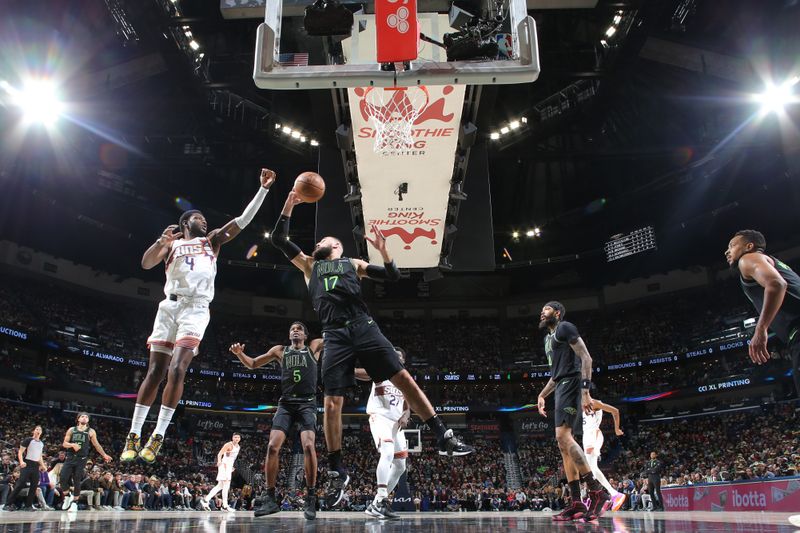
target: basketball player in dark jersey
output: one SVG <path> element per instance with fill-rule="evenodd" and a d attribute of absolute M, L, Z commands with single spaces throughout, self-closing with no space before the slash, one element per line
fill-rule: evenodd
<path fill-rule="evenodd" d="M 751 360 L 757 364 L 764 364 L 771 358 L 767 348 L 768 330 L 772 330 L 778 339 L 787 346 L 791 355 L 793 376 L 795 386 L 798 397 L 800 397 L 800 277 L 789 266 L 777 259 L 766 254 L 766 241 L 763 234 L 754 230 L 742 230 L 737 232 L 730 241 L 725 254 L 728 264 L 738 270 L 740 284 L 747 297 L 759 313 L 759 318 L 748 349 Z"/>
<path fill-rule="evenodd" d="M 74 498 L 69 488 L 74 487 L 76 493 L 80 495 L 80 487 L 85 475 L 84 469 L 89 456 L 89 443 L 91 443 L 107 464 L 113 460 L 104 450 L 97 438 L 95 430 L 89 427 L 89 413 L 82 412 L 77 415 L 77 425 L 68 429 L 61 446 L 67 449 L 65 461 L 59 479 L 64 499 L 62 510 L 69 510 Z"/>
<path fill-rule="evenodd" d="M 279 463 L 279 452 L 287 436 L 296 422 L 300 427 L 300 435 L 303 452 L 307 489 L 304 517 L 309 520 L 314 520 L 316 516 L 316 488 L 317 460 L 315 448 L 315 440 L 317 416 L 317 407 L 316 398 L 319 354 L 322 349 L 322 339 L 312 340 L 307 348 L 305 343 L 308 337 L 308 330 L 302 322 L 295 322 L 290 326 L 289 337 L 291 342 L 289 346 L 275 345 L 264 354 L 253 358 L 244 354 L 244 345 L 234 344 L 229 348 L 247 368 L 254 369 L 276 361 L 280 364 L 282 375 L 282 394 L 273 421 L 269 439 L 265 471 L 268 493 L 254 513 L 257 517 L 275 513 L 280 511 L 275 494 Z"/>
<path fill-rule="evenodd" d="M 550 367 L 551 377 L 538 397 L 538 409 L 541 416 L 546 416 L 545 399 L 555 390 L 555 418 L 556 436 L 571 494 L 571 504 L 559 514 L 553 516 L 553 521 L 568 521 L 583 518 L 586 522 L 594 520 L 603 514 L 610 496 L 592 474 L 590 464 L 574 436 L 582 434 L 583 412 L 592 413 L 593 407 L 589 391 L 591 386 L 592 360 L 587 348 L 574 324 L 563 320 L 566 310 L 561 302 L 551 301 L 544 305 L 541 313 L 539 328 L 548 330 L 545 340 L 545 350 Z M 580 499 L 580 483 L 586 483 L 590 502 L 588 508 Z"/>
<path fill-rule="evenodd" d="M 312 256 L 305 255 L 289 238 L 289 223 L 293 208 L 303 201 L 291 190 L 270 239 L 304 275 L 314 307 L 322 324 L 325 347 L 322 359 L 322 378 L 325 391 L 324 420 L 324 431 L 330 461 L 328 509 L 338 505 L 350 480 L 341 458 L 341 414 L 345 391 L 355 385 L 354 371 L 356 358 L 375 382 L 390 380 L 403 394 L 414 412 L 418 414 L 436 434 L 440 455 L 467 455 L 475 449 L 465 444 L 448 429 L 437 415 L 427 398 L 400 361 L 391 342 L 386 339 L 371 316 L 361 295 L 361 277 L 394 281 L 400 278 L 400 273 L 386 248 L 385 238 L 376 227 L 372 228 L 374 238 L 366 240 L 381 254 L 384 266 L 372 265 L 363 260 L 343 257 L 343 245 L 338 239 L 328 236 L 317 243 Z"/>

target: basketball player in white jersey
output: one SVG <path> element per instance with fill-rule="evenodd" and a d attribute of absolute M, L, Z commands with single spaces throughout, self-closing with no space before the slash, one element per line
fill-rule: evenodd
<path fill-rule="evenodd" d="M 406 460 L 408 456 L 408 446 L 403 430 L 410 420 L 410 410 L 403 394 L 389 379 L 379 383 L 373 382 L 366 409 L 369 419 L 371 433 L 380 457 L 376 471 L 377 483 L 377 493 L 373 501 L 364 512 L 369 515 L 381 519 L 395 519 L 399 516 L 392 511 L 388 498 L 406 469 Z M 356 368 L 355 373 L 356 379 L 363 381 L 371 381 L 370 377 L 363 368 Z M 405 364 L 405 352 L 400 348 L 395 348 L 401 363 Z"/>
<path fill-rule="evenodd" d="M 217 480 L 217 485 L 210 491 L 208 495 L 200 499 L 200 506 L 205 510 L 209 510 L 209 502 L 218 492 L 222 491 L 222 506 L 221 510 L 231 512 L 235 511 L 228 504 L 228 499 L 231 480 L 235 462 L 240 450 L 241 435 L 238 433 L 234 433 L 231 440 L 222 447 L 218 453 L 217 458 L 217 465 L 218 469 Z"/>
<path fill-rule="evenodd" d="M 592 414 L 583 413 L 583 448 L 592 473 L 595 477 L 611 495 L 611 507 L 613 511 L 618 511 L 625 502 L 626 495 L 615 490 L 600 470 L 599 465 L 601 450 L 604 440 L 603 434 L 600 428 L 604 411 L 611 414 L 614 422 L 614 431 L 617 436 L 621 436 L 625 433 L 620 429 L 619 409 L 592 398 Z"/>
<path fill-rule="evenodd" d="M 178 224 L 167 227 L 159 239 L 145 251 L 142 260 L 142 267 L 149 270 L 163 261 L 166 269 L 165 299 L 160 303 L 152 332 L 147 342 L 150 352 L 148 371 L 139 389 L 131 427 L 121 459 L 124 463 L 134 461 L 138 457 L 149 464 L 154 462 L 162 446 L 165 433 L 183 392 L 185 374 L 198 348 L 210 319 L 209 305 L 213 298 L 217 261 L 221 246 L 238 235 L 254 218 L 276 177 L 272 170 L 261 169 L 259 190 L 240 216 L 230 221 L 221 228 L 207 232 L 207 221 L 200 211 L 192 210 L 182 213 Z M 142 426 L 157 394 L 159 386 L 166 376 L 167 382 L 162 394 L 160 411 L 156 428 L 144 447 L 140 447 Z"/>

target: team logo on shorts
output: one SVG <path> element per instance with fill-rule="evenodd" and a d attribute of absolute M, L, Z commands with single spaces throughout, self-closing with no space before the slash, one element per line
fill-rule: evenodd
<path fill-rule="evenodd" d="M 573 407 L 567 407 L 563 408 L 563 411 L 570 415 L 576 415 L 577 413 L 577 409 Z"/>

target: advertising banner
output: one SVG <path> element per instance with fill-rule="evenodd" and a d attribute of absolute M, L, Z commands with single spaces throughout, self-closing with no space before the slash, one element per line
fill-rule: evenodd
<path fill-rule="evenodd" d="M 766 481 L 724 483 L 681 487 L 670 487 L 662 488 L 665 510 L 670 511 L 751 511 L 796 512 L 800 509 L 800 478 L 793 477 Z"/>

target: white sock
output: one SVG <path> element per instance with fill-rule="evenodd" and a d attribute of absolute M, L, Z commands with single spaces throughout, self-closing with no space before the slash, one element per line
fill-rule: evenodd
<path fill-rule="evenodd" d="M 159 435 L 164 436 L 167 429 L 174 413 L 175 409 L 167 407 L 162 405 L 160 409 L 159 415 L 156 427 L 153 433 Z"/>
<path fill-rule="evenodd" d="M 378 487 L 375 502 L 381 501 L 387 497 L 388 493 L 387 489 L 390 477 L 390 470 L 392 465 L 394 450 L 394 442 L 381 441 L 379 449 L 380 457 L 376 470 L 377 485 Z"/>
<path fill-rule="evenodd" d="M 150 406 L 148 406 L 136 403 L 132 419 L 131 427 L 130 432 L 135 434 L 140 437 L 143 424 L 145 421 L 150 408 Z"/>
<path fill-rule="evenodd" d="M 587 456 L 588 461 L 590 465 L 591 471 L 595 478 L 609 493 L 612 497 L 616 497 L 618 495 L 618 491 L 613 488 L 599 468 L 598 463 L 598 457 Z"/>
<path fill-rule="evenodd" d="M 392 463 L 389 480 L 387 488 L 387 492 L 390 494 L 392 493 L 406 469 L 406 459 L 402 458 L 395 458 Z"/>
<path fill-rule="evenodd" d="M 224 481 L 223 480 L 222 485 L 223 507 L 227 508 L 228 506 L 229 495 L 230 481 Z"/>

